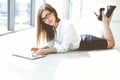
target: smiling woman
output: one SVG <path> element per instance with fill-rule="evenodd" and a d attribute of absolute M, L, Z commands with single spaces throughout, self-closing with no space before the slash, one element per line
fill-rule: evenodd
<path fill-rule="evenodd" d="M 113 48 L 115 44 L 114 38 L 110 28 L 110 23 L 112 18 L 112 14 L 116 6 L 112 5 L 108 5 L 107 12 L 108 13 L 104 14 L 104 10 L 106 9 L 101 8 L 99 9 L 99 13 L 96 13 L 97 18 L 98 20 L 96 21 L 101 21 L 103 25 L 103 30 L 101 34 L 102 35 L 101 37 L 97 37 L 92 35 L 86 34 L 78 35 L 73 25 L 73 24 L 66 20 L 61 20 L 58 16 L 57 12 L 56 12 L 55 8 L 53 8 L 50 4 L 44 3 L 40 8 L 38 12 L 37 21 L 37 47 L 38 47 L 37 51 L 35 50 L 32 51 L 35 52 L 36 55 L 46 55 L 50 53 L 61 53 L 73 50 L 95 50 L 102 49 Z M 43 40 L 47 41 L 48 45 L 42 48 L 39 46 L 41 38 L 43 38 Z M 59 45 L 55 45 L 56 42 Z M 106 15 L 109 14 L 109 16 Z"/>
<path fill-rule="evenodd" d="M 55 29 L 58 23 L 55 23 L 60 21 L 60 19 L 58 17 L 56 10 L 54 8 L 53 9 L 51 5 L 47 4 L 48 5 L 45 4 L 41 6 L 38 12 L 37 23 L 37 44 L 39 44 L 41 34 L 43 37 L 43 39 L 49 41 L 53 39 L 54 37 Z"/>

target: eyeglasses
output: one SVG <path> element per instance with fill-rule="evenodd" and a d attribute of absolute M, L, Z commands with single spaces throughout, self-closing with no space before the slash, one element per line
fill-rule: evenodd
<path fill-rule="evenodd" d="M 46 20 L 50 18 L 51 14 L 50 12 L 46 14 L 44 18 L 41 19 L 43 20 L 41 21 L 46 22 Z"/>

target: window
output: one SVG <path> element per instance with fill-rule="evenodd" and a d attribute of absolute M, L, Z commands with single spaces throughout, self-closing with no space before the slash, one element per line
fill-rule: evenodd
<path fill-rule="evenodd" d="M 3 33 L 5 33 L 7 30 L 7 14 L 8 16 L 7 11 L 7 0 L 0 0 L 0 34 Z"/>
<path fill-rule="evenodd" d="M 82 12 L 82 0 L 69 0 L 68 4 L 66 4 L 70 6 L 68 6 L 69 10 L 69 19 L 74 19 L 79 20 L 81 18 Z"/>
<path fill-rule="evenodd" d="M 65 19 L 80 19 L 82 14 L 82 7 L 81 3 L 82 5 L 82 0 L 46 0 L 44 1 L 50 4 L 55 8 L 57 12 L 59 17 Z"/>
<path fill-rule="evenodd" d="M 45 0 L 35 0 L 35 23 L 36 21 L 35 26 L 37 26 L 37 17 L 38 11 L 40 7 L 44 1 Z"/>
<path fill-rule="evenodd" d="M 31 0 L 16 0 L 15 7 L 15 30 L 23 29 L 26 28 L 30 27 L 30 18 L 31 14 L 30 16 L 31 12 Z"/>
<path fill-rule="evenodd" d="M 7 34 L 10 32 L 12 32 L 23 29 L 29 28 L 31 27 L 36 25 L 34 25 L 35 23 L 35 0 L 0 0 L 0 35 Z"/>
<path fill-rule="evenodd" d="M 46 2 L 50 4 L 55 8 L 57 12 L 59 17 L 61 18 L 65 18 L 66 14 L 66 9 L 65 4 L 66 6 L 66 0 L 45 0 Z M 53 4 L 53 2 L 54 2 L 54 3 Z"/>

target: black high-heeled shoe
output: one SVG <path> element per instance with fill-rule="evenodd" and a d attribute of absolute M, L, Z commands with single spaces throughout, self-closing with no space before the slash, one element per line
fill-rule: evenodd
<path fill-rule="evenodd" d="M 110 5 L 108 7 L 107 5 L 107 10 L 106 14 L 107 18 L 109 18 L 113 12 L 115 10 L 116 6 Z"/>
<path fill-rule="evenodd" d="M 94 13 L 97 17 L 98 20 L 102 21 L 102 11 L 106 10 L 104 9 L 106 8 L 101 8 L 99 9 L 99 13 L 98 15 L 95 11 Z"/>

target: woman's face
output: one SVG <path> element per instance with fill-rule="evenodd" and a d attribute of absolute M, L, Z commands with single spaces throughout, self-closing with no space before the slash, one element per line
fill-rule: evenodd
<path fill-rule="evenodd" d="M 41 17 L 44 23 L 49 24 L 47 25 L 55 26 L 56 19 L 54 13 L 49 12 L 51 11 L 45 10 L 44 10 L 41 15 Z"/>

